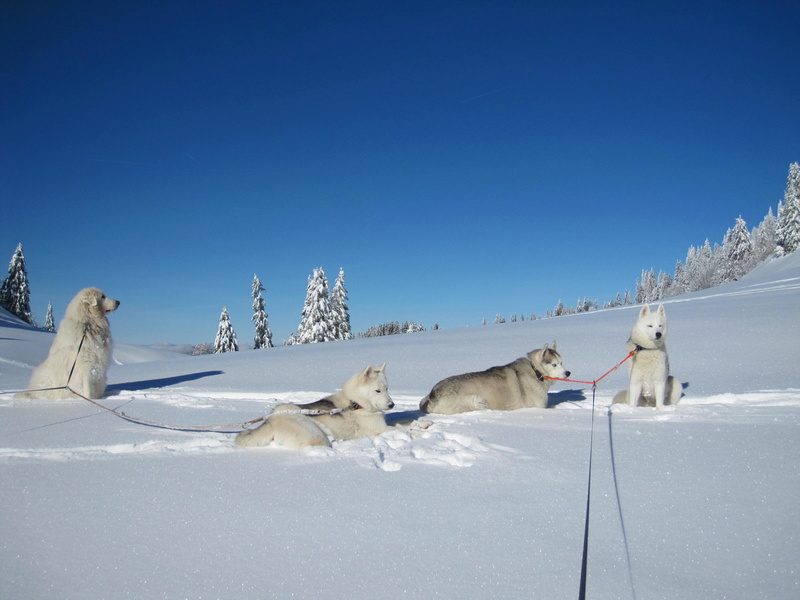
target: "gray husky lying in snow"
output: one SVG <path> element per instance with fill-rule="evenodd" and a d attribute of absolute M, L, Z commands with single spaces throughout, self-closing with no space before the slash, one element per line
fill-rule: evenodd
<path fill-rule="evenodd" d="M 493 367 L 484 371 L 453 376 L 440 381 L 420 403 L 420 409 L 426 413 L 452 414 L 477 410 L 510 410 L 522 408 L 546 408 L 548 403 L 548 390 L 554 382 L 546 377 L 567 378 L 571 373 L 563 368 L 561 355 L 557 352 L 556 341 L 539 349 L 535 350 L 507 365 Z"/>
<path fill-rule="evenodd" d="M 349 379 L 338 392 L 319 401 L 303 405 L 283 404 L 276 407 L 270 417 L 257 428 L 240 432 L 235 439 L 235 444 L 245 447 L 275 445 L 293 449 L 300 449 L 310 446 L 330 446 L 330 439 L 344 440 L 375 436 L 390 430 L 385 418 L 385 411 L 393 408 L 394 404 L 389 395 L 384 363 L 379 367 L 369 366 Z"/>

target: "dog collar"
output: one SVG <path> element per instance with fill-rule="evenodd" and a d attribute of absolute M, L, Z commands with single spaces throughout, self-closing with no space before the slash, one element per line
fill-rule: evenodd
<path fill-rule="evenodd" d="M 531 366 L 536 376 L 539 381 L 544 381 L 544 376 L 535 366 L 531 361 Z"/>
<path fill-rule="evenodd" d="M 351 409 L 349 410 L 356 410 L 363 409 L 363 407 L 357 403 L 356 402 L 352 402 L 349 408 Z"/>

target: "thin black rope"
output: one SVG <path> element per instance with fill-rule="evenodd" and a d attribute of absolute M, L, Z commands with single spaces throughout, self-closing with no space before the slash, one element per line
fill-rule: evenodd
<path fill-rule="evenodd" d="M 594 430 L 595 408 L 595 402 L 596 382 L 592 387 L 592 410 L 588 477 L 585 524 L 582 560 L 579 596 L 579 600 L 586 600 L 587 573 L 588 569 L 588 548 L 589 532 L 590 514 L 591 492 Z"/>
<path fill-rule="evenodd" d="M 68 387 L 70 383 L 73 374 L 76 367 L 77 361 L 84 342 L 86 337 L 86 332 L 85 328 L 82 337 L 71 368 L 68 377 L 66 384 L 66 387 Z"/>
<path fill-rule="evenodd" d="M 637 599 L 633 578 L 632 566 L 628 541 L 622 509 L 618 483 L 612 431 L 612 416 L 613 412 L 609 409 L 608 416 L 608 422 L 609 444 L 611 459 L 611 465 L 619 517 L 621 528 L 625 549 L 629 581 L 633 600 Z"/>

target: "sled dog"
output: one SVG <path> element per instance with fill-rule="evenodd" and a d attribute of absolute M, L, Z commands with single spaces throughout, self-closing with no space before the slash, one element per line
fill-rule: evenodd
<path fill-rule="evenodd" d="M 571 374 L 562 366 L 562 356 L 558 353 L 555 341 L 539 349 L 535 350 L 507 365 L 493 367 L 484 371 L 452 376 L 437 383 L 426 397 L 421 400 L 420 409 L 426 413 L 452 414 L 477 410 L 510 410 L 529 407 L 546 408 L 548 401 L 548 391 L 553 382 L 545 377 L 567 378 Z"/>
<path fill-rule="evenodd" d="M 34 370 L 27 391 L 19 394 L 20 397 L 53 399 L 75 397 L 65 386 L 69 385 L 75 392 L 92 399 L 103 398 L 106 386 L 106 376 L 112 350 L 112 341 L 107 314 L 117 309 L 120 302 L 107 297 L 98 288 L 85 288 L 76 295 L 68 306 L 45 361 Z"/>
<path fill-rule="evenodd" d="M 283 404 L 275 408 L 272 415 L 256 429 L 242 431 L 235 438 L 236 445 L 249 447 L 275 445 L 293 449 L 300 449 L 310 446 L 330 446 L 330 439 L 344 440 L 375 436 L 392 429 L 386 422 L 384 412 L 393 408 L 394 404 L 389 395 L 384 363 L 380 367 L 369 366 L 349 379 L 343 386 L 341 391 L 316 402 L 303 405 Z"/>
<path fill-rule="evenodd" d="M 665 309 L 662 303 L 655 312 L 646 304 L 641 310 L 626 346 L 628 352 L 637 351 L 630 361 L 629 389 L 618 392 L 614 398 L 614 403 L 625 403 L 633 405 L 654 406 L 659 410 L 666 404 L 675 405 L 682 395 L 682 387 L 679 381 L 669 375 L 669 364 L 666 346 L 667 321 Z"/>

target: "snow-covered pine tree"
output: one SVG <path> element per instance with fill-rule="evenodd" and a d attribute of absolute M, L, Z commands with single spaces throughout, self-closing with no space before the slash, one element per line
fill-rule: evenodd
<path fill-rule="evenodd" d="M 46 331 L 55 332 L 55 328 L 52 304 L 48 302 L 45 325 L 44 328 Z"/>
<path fill-rule="evenodd" d="M 349 309 L 347 302 L 348 298 L 347 291 L 345 285 L 345 274 L 341 267 L 331 295 L 331 306 L 334 329 L 334 335 L 336 340 L 348 340 L 353 338 L 350 322 Z"/>
<path fill-rule="evenodd" d="M 230 352 L 239 350 L 236 335 L 232 326 L 226 307 L 224 307 L 220 317 L 218 330 L 214 344 L 214 353 L 219 353 Z"/>
<path fill-rule="evenodd" d="M 272 333 L 269 327 L 268 315 L 265 311 L 265 302 L 262 296 L 264 288 L 256 274 L 254 274 L 254 278 L 252 284 L 252 298 L 254 299 L 252 307 L 254 311 L 252 318 L 255 324 L 254 349 L 273 348 L 272 337 Z"/>
<path fill-rule="evenodd" d="M 706 239 L 704 246 L 695 250 L 694 256 L 692 262 L 692 273 L 689 275 L 692 282 L 692 291 L 707 289 L 716 285 L 716 279 L 714 253 L 711 247 L 710 241 Z M 689 265 L 689 259 L 687 255 L 687 268 Z"/>
<path fill-rule="evenodd" d="M 652 267 L 649 271 L 645 270 L 642 271 L 641 279 L 638 279 L 636 283 L 636 293 L 635 302 L 638 304 L 653 302 L 656 298 L 657 288 L 657 282 L 654 270 Z"/>
<path fill-rule="evenodd" d="M 779 204 L 777 220 L 777 242 L 784 255 L 795 251 L 800 245 L 800 165 L 796 162 L 790 165 L 789 173 L 783 202 Z"/>
<path fill-rule="evenodd" d="M 680 259 L 676 263 L 675 271 L 671 287 L 671 295 L 673 296 L 683 294 L 688 291 L 688 285 L 685 268 Z"/>
<path fill-rule="evenodd" d="M 0 305 L 11 313 L 29 324 L 34 324 L 30 306 L 30 290 L 22 244 L 19 243 L 9 264 L 8 275 L 0 287 Z"/>
<path fill-rule="evenodd" d="M 307 294 L 302 313 L 302 320 L 298 327 L 297 340 L 301 344 L 335 341 L 335 335 L 327 280 L 323 268 L 313 270 L 313 276 L 308 278 Z"/>
<path fill-rule="evenodd" d="M 652 300 L 653 301 L 664 299 L 672 295 L 672 290 L 673 280 L 671 276 L 664 271 L 660 271 L 657 279 L 656 288 Z"/>
<path fill-rule="evenodd" d="M 754 228 L 751 235 L 753 241 L 754 257 L 755 266 L 759 264 L 771 256 L 775 253 L 777 244 L 776 227 L 777 222 L 770 206 L 768 213 L 761 222 L 758 227 Z"/>
<path fill-rule="evenodd" d="M 741 216 L 736 219 L 736 223 L 733 229 L 729 230 L 724 242 L 724 271 L 725 281 L 734 281 L 739 279 L 753 268 L 754 257 L 754 253 L 752 241 L 750 233 L 744 220 Z"/>

